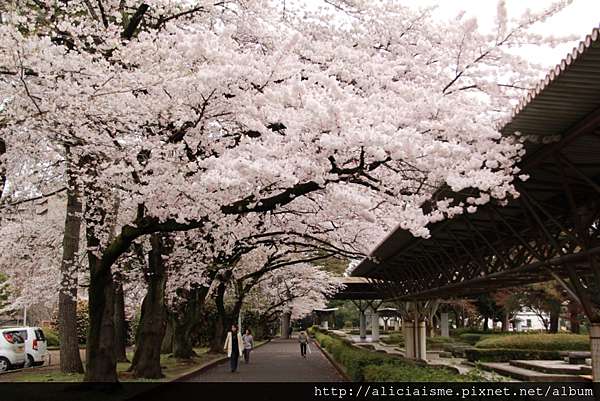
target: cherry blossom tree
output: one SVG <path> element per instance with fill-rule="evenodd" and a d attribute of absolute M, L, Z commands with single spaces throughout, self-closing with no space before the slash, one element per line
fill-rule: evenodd
<path fill-rule="evenodd" d="M 290 312 L 292 319 L 299 319 L 309 314 L 315 309 L 324 308 L 327 304 L 327 298 L 343 288 L 342 278 L 324 270 L 317 265 L 305 263 L 297 266 L 289 266 L 266 274 L 253 290 L 249 294 L 246 308 L 258 311 L 264 323 L 271 322 L 284 312 Z"/>
<path fill-rule="evenodd" d="M 299 236 L 310 234 L 315 242 L 326 237 L 338 247 L 363 251 L 376 233 L 398 221 L 416 236 L 428 236 L 426 225 L 496 199 L 501 201 L 517 195 L 512 183 L 519 171 L 513 166 L 523 152 L 518 139 L 502 137 L 497 129 L 499 118 L 507 115 L 510 97 L 529 84 L 539 71 L 506 50 L 511 47 L 544 40 L 528 32 L 529 27 L 561 9 L 562 2 L 538 14 L 531 13 L 516 21 L 507 20 L 501 1 L 495 35 L 479 34 L 474 21 L 459 18 L 449 23 L 435 23 L 426 12 L 416 12 L 391 2 L 327 1 L 334 6 L 315 12 L 300 11 L 283 19 L 275 2 L 258 1 L 198 2 L 112 0 L 72 3 L 37 0 L 6 8 L 0 28 L 0 96 L 6 100 L 0 132 L 8 157 L 28 146 L 37 155 L 49 148 L 70 148 L 70 162 L 81 185 L 89 272 L 90 325 L 86 376 L 87 381 L 117 381 L 114 348 L 114 275 L 120 261 L 136 241 L 194 229 L 207 242 L 205 260 L 213 262 L 222 254 L 233 256 L 237 238 L 260 233 L 274 221 L 286 221 Z M 479 192 L 464 203 L 440 198 L 427 212 L 420 206 L 443 184 L 456 191 L 471 187 Z M 113 202 L 115 194 L 121 201 L 116 219 Z"/>

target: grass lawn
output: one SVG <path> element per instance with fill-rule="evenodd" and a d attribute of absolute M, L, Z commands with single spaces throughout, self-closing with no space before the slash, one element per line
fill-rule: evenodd
<path fill-rule="evenodd" d="M 163 382 L 172 380 L 178 377 L 197 369 L 202 365 L 210 361 L 223 357 L 223 354 L 208 354 L 208 348 L 196 348 L 194 349 L 198 356 L 190 360 L 178 360 L 169 356 L 168 354 L 161 355 L 161 364 L 165 377 L 160 379 L 132 379 L 127 370 L 131 363 L 117 363 L 117 369 L 120 381 L 130 382 L 151 381 Z M 42 367 L 29 369 L 18 372 L 8 373 L 1 376 L 2 381 L 19 382 L 79 382 L 83 380 L 83 374 L 67 374 L 60 372 L 59 366 L 53 366 L 49 367 Z M 132 360 L 133 352 L 127 353 L 128 359 Z"/>

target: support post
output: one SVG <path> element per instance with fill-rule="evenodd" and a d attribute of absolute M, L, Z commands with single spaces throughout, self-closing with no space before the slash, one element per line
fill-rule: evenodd
<path fill-rule="evenodd" d="M 377 311 L 378 310 L 373 310 L 371 316 L 371 337 L 373 342 L 379 341 L 379 315 Z"/>
<path fill-rule="evenodd" d="M 405 352 L 405 357 L 408 359 L 415 360 L 414 345 L 414 322 L 403 318 L 402 323 L 402 331 L 404 336 Z"/>
<path fill-rule="evenodd" d="M 423 361 L 427 361 L 426 346 L 426 321 L 419 321 L 414 323 L 415 337 L 416 339 L 415 344 L 417 348 L 415 351 L 415 359 Z"/>
<path fill-rule="evenodd" d="M 440 322 L 441 336 L 445 337 L 449 337 L 449 317 L 447 312 L 442 312 L 441 315 Z"/>
<path fill-rule="evenodd" d="M 360 309 L 359 314 L 359 333 L 361 341 L 366 339 L 366 318 L 365 311 Z"/>

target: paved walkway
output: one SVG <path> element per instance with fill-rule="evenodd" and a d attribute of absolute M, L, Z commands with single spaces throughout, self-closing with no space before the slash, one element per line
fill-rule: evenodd
<path fill-rule="evenodd" d="M 312 352 L 308 353 L 306 359 L 301 358 L 299 345 L 296 339 L 286 340 L 276 339 L 252 351 L 249 365 L 245 364 L 242 357 L 240 361 L 238 372 L 232 374 L 229 369 L 229 361 L 218 365 L 189 379 L 189 381 L 202 382 L 334 382 L 343 380 L 337 371 L 322 353 L 315 344 L 311 343 L 310 348 Z"/>

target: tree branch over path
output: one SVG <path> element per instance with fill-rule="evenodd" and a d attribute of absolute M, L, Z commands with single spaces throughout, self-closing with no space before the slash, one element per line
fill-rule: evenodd
<path fill-rule="evenodd" d="M 123 39 L 130 40 L 133 36 L 138 27 L 142 21 L 145 13 L 147 12 L 150 7 L 147 3 L 142 3 L 136 10 L 134 14 L 129 21 L 127 25 L 121 35 Z"/>

